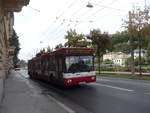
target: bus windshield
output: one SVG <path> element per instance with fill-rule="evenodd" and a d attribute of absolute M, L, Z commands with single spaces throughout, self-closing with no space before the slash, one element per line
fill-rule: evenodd
<path fill-rule="evenodd" d="M 65 61 L 66 63 L 67 72 L 71 73 L 80 72 L 88 72 L 92 70 L 92 65 L 93 67 L 92 62 L 93 59 L 92 56 L 67 56 Z"/>

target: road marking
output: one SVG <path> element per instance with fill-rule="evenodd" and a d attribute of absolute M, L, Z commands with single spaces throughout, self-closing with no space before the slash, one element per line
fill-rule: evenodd
<path fill-rule="evenodd" d="M 70 108 L 64 104 L 57 100 L 53 97 L 48 95 L 49 99 L 50 98 L 57 104 L 69 113 L 77 113 L 74 111 Z"/>
<path fill-rule="evenodd" d="M 108 85 L 104 84 L 96 83 L 90 83 L 92 84 L 102 86 L 110 88 L 116 89 L 124 91 L 133 92 L 134 90 L 124 88 L 113 86 Z"/>
<path fill-rule="evenodd" d="M 148 92 L 146 93 L 143 94 L 150 95 L 150 92 Z"/>
<path fill-rule="evenodd" d="M 111 80 L 100 78 L 101 79 L 97 78 L 97 80 L 104 81 L 111 81 Z"/>

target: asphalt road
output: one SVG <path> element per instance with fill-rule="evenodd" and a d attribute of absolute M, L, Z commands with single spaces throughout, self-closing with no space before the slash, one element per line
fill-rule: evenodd
<path fill-rule="evenodd" d="M 107 71 L 103 71 L 100 73 L 113 74 L 125 74 L 129 75 L 133 73 L 129 72 L 115 72 Z M 148 75 L 149 77 L 150 73 L 149 72 L 145 72 L 143 73 L 142 71 L 142 75 Z M 139 75 L 140 73 L 139 72 L 135 72 L 135 75 Z M 98 74 L 98 71 L 97 72 Z"/>
<path fill-rule="evenodd" d="M 53 97 L 57 100 L 62 103 L 70 109 L 75 113 L 150 113 L 150 81 L 140 80 L 121 79 L 113 78 L 101 77 L 97 77 L 97 81 L 96 83 L 84 84 L 79 85 L 75 87 L 67 88 L 52 85 L 48 83 L 40 82 L 42 81 L 33 80 L 29 79 L 28 75 L 26 70 L 21 70 L 16 73 L 18 73 L 25 79 L 30 83 L 28 84 L 33 86 L 32 87 L 37 86 L 41 88 L 47 96 L 48 95 L 49 95 Z"/>

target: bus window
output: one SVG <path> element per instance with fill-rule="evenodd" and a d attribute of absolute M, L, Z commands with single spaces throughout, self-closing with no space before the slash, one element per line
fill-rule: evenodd
<path fill-rule="evenodd" d="M 92 59 L 93 61 L 92 56 L 67 56 L 66 59 L 66 64 L 67 72 L 85 72 L 92 71 L 92 67 L 93 65 L 92 66 L 92 62 L 93 64 Z"/>
<path fill-rule="evenodd" d="M 58 61 L 59 68 L 59 72 L 62 72 L 63 70 L 62 63 L 62 59 L 60 57 Z"/>

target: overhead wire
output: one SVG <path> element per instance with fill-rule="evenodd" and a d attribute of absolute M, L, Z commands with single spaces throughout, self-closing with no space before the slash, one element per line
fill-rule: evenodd
<path fill-rule="evenodd" d="M 46 34 L 49 35 L 51 33 L 56 34 L 58 30 L 60 27 L 56 28 L 58 29 L 55 29 L 52 31 Z M 62 14 L 66 14 L 63 12 L 61 15 L 61 16 L 59 16 L 59 20 L 60 18 L 61 17 L 64 16 Z M 70 8 L 72 7 L 70 6 L 74 6 L 72 4 L 74 3 L 72 3 L 67 9 Z M 47 37 L 46 36 L 46 38 L 47 38 Z"/>
<path fill-rule="evenodd" d="M 82 23 L 83 22 L 84 22 L 85 19 L 86 21 L 86 18 L 90 18 L 92 16 L 96 14 L 100 11 L 106 8 L 115 9 L 115 10 L 119 10 L 121 9 L 112 8 L 108 6 L 110 5 L 117 1 L 118 0 L 113 0 L 113 1 L 105 6 L 100 6 L 104 8 L 100 8 L 102 9 L 95 11 L 97 12 L 92 13 L 92 14 L 84 19 L 81 20 L 83 21 L 78 21 L 79 22 L 75 24 L 78 25 Z M 62 35 L 60 31 L 62 30 L 61 28 L 59 31 L 57 30 L 59 32 L 54 32 L 58 34 L 53 37 L 57 38 L 59 35 L 60 33 Z M 79 10 L 83 8 L 84 7 L 80 7 L 77 11 L 72 14 L 71 17 L 74 16 L 75 16 L 75 15 Z M 101 0 L 101 2 L 103 1 L 105 0 Z M 88 13 L 84 13 L 84 15 L 86 14 Z M 83 14 L 82 17 L 84 17 Z M 87 10 L 86 12 L 88 12 Z M 64 13 L 63 12 L 63 14 L 64 14 Z M 77 18 L 77 20 L 78 20 L 78 19 Z M 59 29 L 59 28 L 58 27 L 58 29 Z"/>
<path fill-rule="evenodd" d="M 83 15 L 82 13 L 82 16 L 86 14 L 87 11 L 88 12 L 87 10 L 86 12 L 85 11 Z M 79 8 L 76 12 L 80 9 L 83 9 L 81 8 L 83 7 Z M 102 3 L 104 0 L 101 0 Z M 100 3 L 100 2 L 99 1 L 99 3 Z M 73 15 L 73 14 L 72 13 L 72 15 Z M 76 23 L 76 25 L 77 25 L 77 24 Z M 58 31 L 58 33 L 59 33 L 59 32 Z"/>
<path fill-rule="evenodd" d="M 93 23 L 94 22 L 99 21 L 99 19 L 95 20 L 95 18 L 93 22 L 93 19 L 90 20 L 87 20 L 83 21 L 85 20 L 80 21 L 80 23 L 78 25 L 85 22 Z M 121 12 L 119 13 L 124 12 L 126 11 L 119 9 L 114 8 L 116 9 L 110 7 L 110 9 L 113 9 L 119 11 Z M 101 19 L 109 15 L 110 14 L 112 13 L 110 13 L 108 14 L 103 15 L 102 14 Z M 119 14 L 118 15 L 121 19 L 121 15 Z M 78 24 L 74 25 L 77 26 L 77 25 Z"/>
<path fill-rule="evenodd" d="M 72 14 L 70 15 L 72 16 L 70 16 L 66 19 L 61 19 L 64 20 L 63 23 L 64 25 L 65 22 L 69 22 L 70 21 L 71 22 L 72 21 L 70 17 L 72 17 L 73 16 L 78 12 L 79 14 L 79 10 L 80 10 L 84 7 L 82 7 L 80 8 Z M 85 1 L 83 0 L 82 0 L 81 4 L 82 3 Z M 70 8 L 71 8 L 71 7 L 70 6 Z M 69 19 L 68 20 L 68 18 L 69 18 Z M 62 24 L 62 23 L 61 22 L 61 24 Z M 59 27 L 58 28 L 59 30 Z"/>
<path fill-rule="evenodd" d="M 57 33 L 57 32 L 60 27 L 57 27 L 59 28 L 52 30 L 54 31 L 48 32 L 46 36 L 46 38 L 48 34 L 49 36 L 49 33 L 53 33 L 53 34 Z M 71 8 L 75 2 L 76 1 L 72 2 L 68 7 L 67 9 L 68 11 L 70 7 Z M 60 19 L 60 17 L 62 17 L 65 13 L 66 9 L 64 12 L 63 10 L 63 14 L 62 12 L 59 17 L 56 19 Z M 74 16 L 77 12 L 79 9 L 78 10 L 74 12 L 75 13 L 71 15 Z M 82 9 L 84 7 L 79 8 Z M 81 1 L 84 2 L 84 1 L 85 0 Z M 66 20 L 66 19 L 65 18 L 65 20 Z"/>
<path fill-rule="evenodd" d="M 80 12 L 78 11 L 82 11 L 80 10 L 84 8 L 85 7 L 81 7 L 73 13 L 70 17 L 72 18 L 73 17 L 78 13 Z M 85 2 L 83 5 L 86 4 Z"/>
<path fill-rule="evenodd" d="M 66 10 L 61 13 L 58 17 L 58 19 L 64 15 L 66 11 L 67 11 L 73 6 L 76 1 L 77 0 L 74 0 L 68 7 Z"/>
<path fill-rule="evenodd" d="M 116 2 L 118 0 L 113 0 L 112 2 L 106 5 L 104 5 L 106 6 L 99 9 L 90 15 L 83 19 L 80 20 L 82 21 L 78 24 L 82 24 L 80 23 L 83 22 L 85 20 L 90 19 L 88 18 L 92 17 L 98 13 L 106 8 L 108 8 L 108 6 L 109 6 Z"/>
<path fill-rule="evenodd" d="M 79 16 L 78 17 L 76 20 L 78 20 L 82 17 L 81 16 L 83 17 L 92 11 L 89 7 L 88 10 L 83 13 Z M 99 4 L 105 1 L 106 0 L 102 0 L 97 3 Z M 75 28 L 77 26 L 77 22 L 74 26 Z M 78 23 L 82 22 L 84 21 L 78 21 Z M 89 3 L 90 3 L 90 2 L 89 1 Z M 85 6 L 86 6 L 86 5 L 85 4 Z"/>
<path fill-rule="evenodd" d="M 77 13 L 81 12 L 81 9 L 85 8 L 82 6 L 87 6 L 85 5 L 86 3 L 84 1 L 84 5 L 83 3 L 79 9 L 78 9 L 70 16 L 70 21 L 72 21 L 72 19 L 71 18 L 77 14 Z M 79 22 L 77 20 L 73 20 L 73 21 L 75 24 Z M 71 26 L 71 24 L 68 24 L 68 26 Z M 82 15 L 82 17 L 84 13 L 85 15 L 85 11 Z M 105 0 L 100 0 L 103 1 Z M 87 11 L 86 10 L 86 12 L 87 12 Z M 58 32 L 57 31 L 57 33 L 58 33 Z"/>
<path fill-rule="evenodd" d="M 58 32 L 57 33 L 58 29 L 60 29 L 59 32 L 61 30 L 59 26 L 56 30 L 55 28 L 55 32 L 54 30 L 53 34 L 59 33 Z M 84 8 L 83 7 L 79 8 L 76 12 L 75 10 L 74 14 L 71 15 L 71 17 L 75 15 L 77 12 L 78 11 L 80 11 L 78 10 Z M 70 19 L 69 19 L 68 22 L 72 20 Z M 66 19 L 62 19 L 65 20 L 66 22 Z M 83 0 L 83 1 L 81 3 L 85 1 Z M 70 26 L 69 23 L 68 26 Z M 82 3 L 82 5 L 83 5 L 83 4 Z M 63 14 L 64 14 L 64 13 L 63 12 Z"/>
<path fill-rule="evenodd" d="M 106 8 L 116 10 L 121 12 L 125 12 L 125 11 L 121 9 L 115 8 L 109 6 L 105 6 L 98 4 L 94 4 L 103 8 Z"/>
<path fill-rule="evenodd" d="M 55 22 L 56 24 L 56 20 L 64 15 L 67 10 L 69 10 L 69 8 L 73 6 L 73 4 L 77 1 L 75 0 L 74 1 L 70 3 L 70 4 L 65 11 L 64 11 L 57 17 L 55 17 L 55 19 L 50 25 L 47 29 L 45 33 L 46 33 L 46 36 L 45 36 L 47 39 L 47 36 L 49 33 L 50 32 L 49 29 Z M 51 31 L 54 32 L 54 31 L 55 30 Z M 44 34 L 44 33 L 43 32 L 43 34 Z M 44 39 L 45 39 L 45 38 L 44 37 Z"/>
<path fill-rule="evenodd" d="M 78 19 L 82 16 L 83 18 L 84 16 L 85 15 L 91 11 L 92 11 L 89 7 L 88 10 L 84 12 L 84 13 L 79 16 L 80 17 L 75 20 L 80 20 Z M 106 0 L 101 0 L 97 3 L 99 4 L 105 1 Z M 89 2 L 90 4 L 90 1 Z M 85 6 L 86 6 L 86 5 L 85 4 Z"/>

